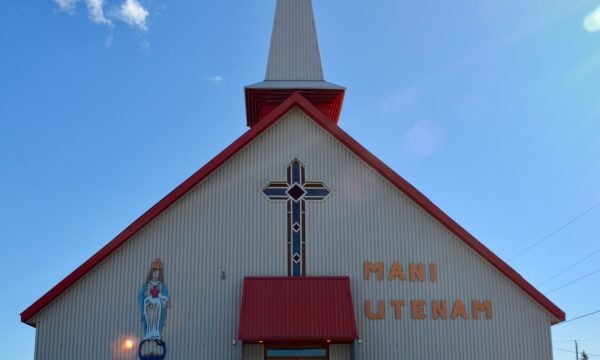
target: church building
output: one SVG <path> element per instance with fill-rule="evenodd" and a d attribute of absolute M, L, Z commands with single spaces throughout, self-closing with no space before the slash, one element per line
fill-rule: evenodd
<path fill-rule="evenodd" d="M 565 313 L 409 183 L 352 138 L 338 125 L 345 89 L 324 79 L 311 0 L 277 0 L 265 81 L 245 87 L 247 132 L 148 210 L 88 260 L 21 313 L 21 321 L 36 328 L 35 360 L 173 359 L 240 359 L 421 360 L 552 360 L 551 326 L 565 320 Z"/>

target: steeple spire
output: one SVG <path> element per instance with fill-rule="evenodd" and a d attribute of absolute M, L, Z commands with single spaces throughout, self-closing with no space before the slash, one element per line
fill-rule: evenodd
<path fill-rule="evenodd" d="M 311 0 L 277 0 L 276 8 L 265 81 L 245 87 L 247 120 L 247 124 L 251 127 L 257 123 L 294 92 L 299 92 L 334 122 L 338 121 L 345 88 L 325 81 L 324 78 Z"/>
<path fill-rule="evenodd" d="M 278 0 L 277 2 L 265 81 L 323 81 L 324 78 L 311 0 Z"/>

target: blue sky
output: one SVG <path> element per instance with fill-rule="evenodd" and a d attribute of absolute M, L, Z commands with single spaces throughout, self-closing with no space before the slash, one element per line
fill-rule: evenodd
<path fill-rule="evenodd" d="M 19 313 L 109 241 L 136 218 L 245 131 L 243 86 L 263 80 L 275 1 L 255 0 L 236 1 L 98 0 L 3 0 L 0 4 L 0 238 L 5 247 L 0 265 L 5 291 L 0 316 L 4 358 L 33 359 L 34 330 L 19 322 Z M 326 80 L 348 87 L 340 126 L 400 174 L 506 261 L 600 202 L 600 0 L 489 1 L 461 0 L 450 2 L 314 0 L 314 4 Z M 596 207 L 509 264 L 545 293 L 600 269 L 600 236 L 600 207 Z M 600 356 L 600 314 L 553 327 L 555 359 L 573 359 L 573 339 L 581 339 L 579 348 Z M 549 294 L 550 299 L 566 311 L 569 318 L 600 310 L 600 272 Z M 587 259 L 545 284 L 546 280 L 589 255 Z"/>

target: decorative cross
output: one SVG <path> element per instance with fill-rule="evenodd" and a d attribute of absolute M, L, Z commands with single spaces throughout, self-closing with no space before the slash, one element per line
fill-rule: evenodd
<path fill-rule="evenodd" d="M 271 200 L 285 200 L 287 203 L 287 222 L 288 276 L 305 276 L 306 272 L 305 249 L 306 201 L 317 200 L 324 200 L 331 192 L 323 182 L 305 181 L 305 169 L 298 159 L 294 159 L 287 168 L 287 181 L 277 181 L 269 182 L 262 190 L 265 195 Z"/>

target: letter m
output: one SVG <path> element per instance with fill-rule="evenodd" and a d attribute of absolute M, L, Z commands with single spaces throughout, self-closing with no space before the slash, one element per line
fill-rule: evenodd
<path fill-rule="evenodd" d="M 371 274 L 372 273 L 376 273 L 377 275 L 377 280 L 383 280 L 384 278 L 384 266 L 382 262 L 373 263 L 366 261 L 368 262 L 364 262 L 364 280 L 370 280 Z"/>

